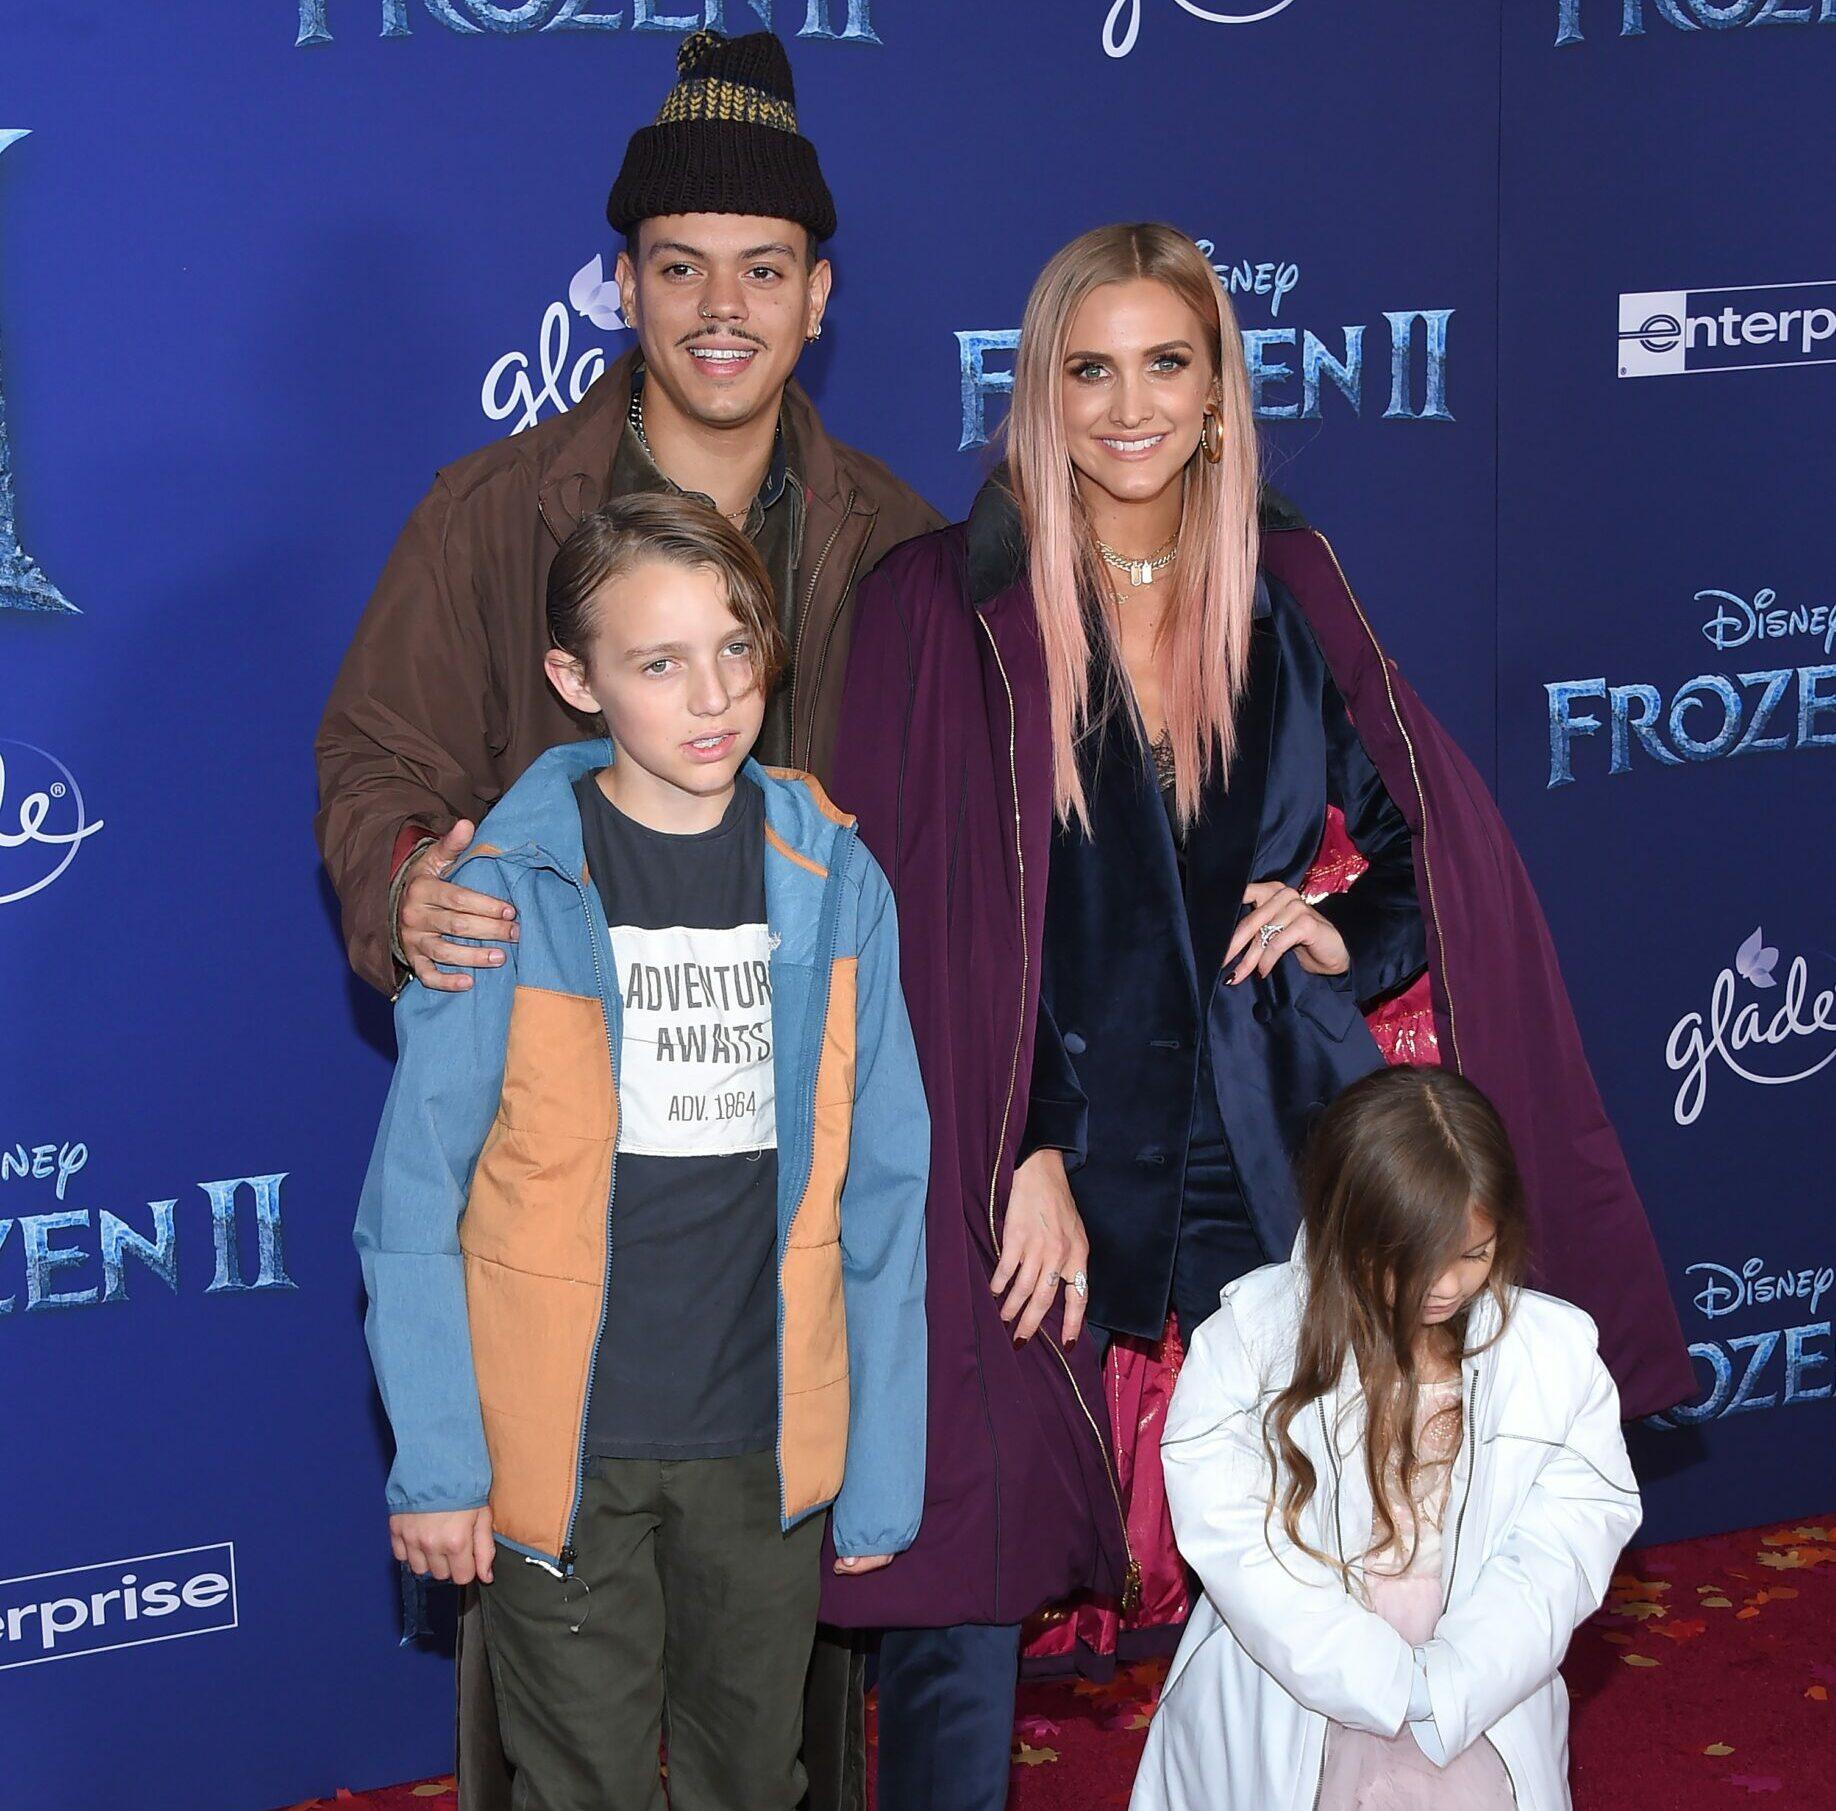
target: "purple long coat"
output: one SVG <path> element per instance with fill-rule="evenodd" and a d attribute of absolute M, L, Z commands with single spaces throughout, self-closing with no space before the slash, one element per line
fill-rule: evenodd
<path fill-rule="evenodd" d="M 862 586 L 834 769 L 899 902 L 903 979 L 932 1114 L 933 1154 L 927 1225 L 930 1406 L 926 1506 L 916 1545 L 884 1571 L 859 1579 L 825 1578 L 824 1620 L 848 1627 L 1014 1622 L 1079 1588 L 1119 1595 L 1128 1566 L 1099 1370 L 1087 1339 L 1067 1353 L 1056 1339 L 1057 1315 L 1023 1350 L 1013 1348 L 988 1285 L 1027 1104 L 1054 802 L 1045 677 L 1016 515 L 1002 490 L 991 484 L 968 521 L 898 548 Z M 1262 563 L 1300 602 L 1379 775 L 1413 830 L 1434 1010 L 1444 1058 L 1489 1094 L 1512 1135 L 1532 1207 L 1535 1281 L 1592 1313 L 1628 1418 L 1665 1408 L 1693 1393 L 1692 1369 L 1649 1226 L 1593 1081 L 1533 887 L 1483 781 L 1384 656 L 1325 539 L 1273 496 L 1264 508 Z"/>

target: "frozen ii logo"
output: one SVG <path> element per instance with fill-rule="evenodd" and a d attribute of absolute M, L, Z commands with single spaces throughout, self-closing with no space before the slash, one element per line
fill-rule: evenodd
<path fill-rule="evenodd" d="M 1384 364 L 1382 353 L 1369 357 L 1365 322 L 1317 328 L 1281 319 L 1284 301 L 1301 284 L 1300 264 L 1280 259 L 1220 258 L 1212 240 L 1196 240 L 1241 315 L 1266 308 L 1271 324 L 1240 327 L 1254 413 L 1262 421 L 1318 421 L 1330 406 L 1362 417 L 1381 395 L 1385 421 L 1452 422 L 1448 382 L 1449 328 L 1454 309 L 1382 310 L 1383 328 L 1368 333 L 1388 351 L 1386 378 L 1371 382 L 1370 366 Z M 957 330 L 961 412 L 960 452 L 988 443 L 989 400 L 1011 396 L 1019 329 Z M 1337 405 L 1327 404 L 1328 393 L 1337 394 Z"/>
<path fill-rule="evenodd" d="M 11 452 L 7 431 L 4 397 L 0 392 L 0 609 L 76 614 L 75 609 L 21 546 L 18 533 Z M 29 135 L 29 129 L 0 128 L 0 154 Z"/>
<path fill-rule="evenodd" d="M 1755 26 L 1836 24 L 1836 0 L 1555 0 L 1557 21 L 1556 46 L 1574 45 L 1584 41 L 1584 21 L 1610 32 L 1615 22 L 1620 38 L 1644 37 L 1652 23 L 1679 32 L 1721 32 Z"/>
<path fill-rule="evenodd" d="M 417 20 L 426 20 L 453 33 L 467 35 L 578 31 L 689 32 L 704 27 L 745 31 L 755 23 L 773 29 L 773 0 L 705 0 L 705 4 L 685 10 L 680 0 L 551 0 L 298 0 L 298 47 L 325 45 L 333 42 L 332 21 L 379 20 L 382 39 L 404 39 L 412 36 Z M 794 0 L 780 7 L 776 30 L 804 39 L 880 44 L 873 22 L 873 0 Z"/>
<path fill-rule="evenodd" d="M 1773 1321 L 1795 1314 L 1797 1323 L 1702 1339 L 1690 1343 L 1691 1357 L 1706 1370 L 1706 1387 L 1700 1398 L 1652 1419 L 1661 1428 L 1685 1427 L 1743 1414 L 1826 1401 L 1832 1397 L 1831 1320 L 1818 1314 L 1836 1281 L 1836 1266 L 1817 1264 L 1781 1268 L 1754 1254 L 1735 1263 L 1699 1262 L 1686 1267 L 1689 1302 L 1707 1322 L 1751 1313 Z"/>
<path fill-rule="evenodd" d="M 1578 770 L 1599 774 L 1601 753 L 1609 778 L 1648 768 L 1680 769 L 1725 757 L 1836 747 L 1836 664 L 1828 658 L 1836 641 L 1836 611 L 1829 604 L 1782 600 L 1773 588 L 1763 587 L 1749 593 L 1709 587 L 1694 594 L 1704 638 L 1718 651 L 1754 649 L 1736 664 L 1749 670 L 1698 673 L 1668 691 L 1648 682 L 1610 682 L 1606 674 L 1546 683 L 1550 790 L 1576 783 Z M 1769 648 L 1793 645 L 1826 658 L 1783 668 L 1763 666 Z M 1604 717 L 1588 706 L 1605 705 Z"/>
<path fill-rule="evenodd" d="M 71 1188 L 90 1162 L 90 1148 L 83 1140 L 39 1137 L 0 1144 L 0 1316 L 126 1303 L 133 1296 L 136 1276 L 149 1276 L 176 1294 L 181 1284 L 180 1247 L 197 1241 L 181 1235 L 191 1216 L 180 1217 L 180 1197 L 147 1202 L 143 1230 L 130 1215 L 80 1205 Z M 287 1172 L 198 1182 L 208 1210 L 210 1279 L 201 1292 L 207 1297 L 296 1288 L 284 1257 L 282 1191 Z"/>

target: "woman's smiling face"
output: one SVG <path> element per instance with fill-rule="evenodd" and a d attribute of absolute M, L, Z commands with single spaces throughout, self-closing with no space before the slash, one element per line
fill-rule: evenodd
<path fill-rule="evenodd" d="M 1198 446 L 1205 409 L 1214 388 L 1202 321 L 1170 288 L 1149 278 L 1098 286 L 1072 317 L 1060 378 L 1061 406 L 1069 454 L 1081 487 L 1095 486 L 1120 503 L 1142 503 L 1156 498 L 1179 479 Z"/>

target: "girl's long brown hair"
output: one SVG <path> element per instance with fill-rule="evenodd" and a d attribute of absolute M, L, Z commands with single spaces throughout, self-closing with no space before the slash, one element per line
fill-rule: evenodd
<path fill-rule="evenodd" d="M 1344 1091 L 1319 1118 L 1300 1169 L 1307 1288 L 1291 1379 L 1274 1397 L 1264 1416 L 1263 1440 L 1272 1473 L 1269 1515 L 1279 1510 L 1285 1533 L 1296 1546 L 1344 1572 L 1348 1562 L 1313 1548 L 1300 1536 L 1300 1518 L 1319 1486 L 1315 1467 L 1292 1436 L 1294 1421 L 1337 1386 L 1347 1362 L 1356 1366 L 1366 1417 L 1364 1462 L 1374 1508 L 1377 1551 L 1401 1540 L 1386 1481 L 1414 1503 L 1420 1466 L 1414 1433 L 1420 1388 L 1414 1351 L 1427 1295 L 1469 1244 L 1469 1207 L 1489 1221 L 1496 1251 L 1485 1288 L 1499 1306 L 1501 1330 L 1527 1265 L 1527 1230 L 1521 1180 L 1505 1129 L 1481 1090 L 1449 1069 L 1399 1066 L 1368 1075 Z M 1456 1355 L 1468 1357 L 1469 1306 L 1447 1324 Z"/>

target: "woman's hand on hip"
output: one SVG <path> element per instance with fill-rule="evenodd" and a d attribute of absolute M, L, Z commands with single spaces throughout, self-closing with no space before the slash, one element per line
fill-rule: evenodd
<path fill-rule="evenodd" d="M 1089 1256 L 1089 1243 L 1066 1176 L 1062 1152 L 1045 1147 L 1016 1167 L 1006 1213 L 999 1263 L 990 1284 L 993 1294 L 1007 1293 L 1000 1312 L 1012 1330 L 1016 1345 L 1024 1343 L 1039 1329 L 1061 1286 L 1065 1288 L 1063 1343 L 1073 1345 L 1085 1320 L 1086 1290 L 1073 1286 L 1073 1279 L 1083 1279 Z"/>
<path fill-rule="evenodd" d="M 1236 985 L 1256 972 L 1267 977 L 1282 956 L 1292 950 L 1299 964 L 1309 972 L 1324 975 L 1344 975 L 1351 966 L 1349 952 L 1337 928 L 1306 902 L 1296 890 L 1280 882 L 1252 882 L 1243 897 L 1251 909 L 1236 927 L 1223 960 L 1229 984 Z"/>

